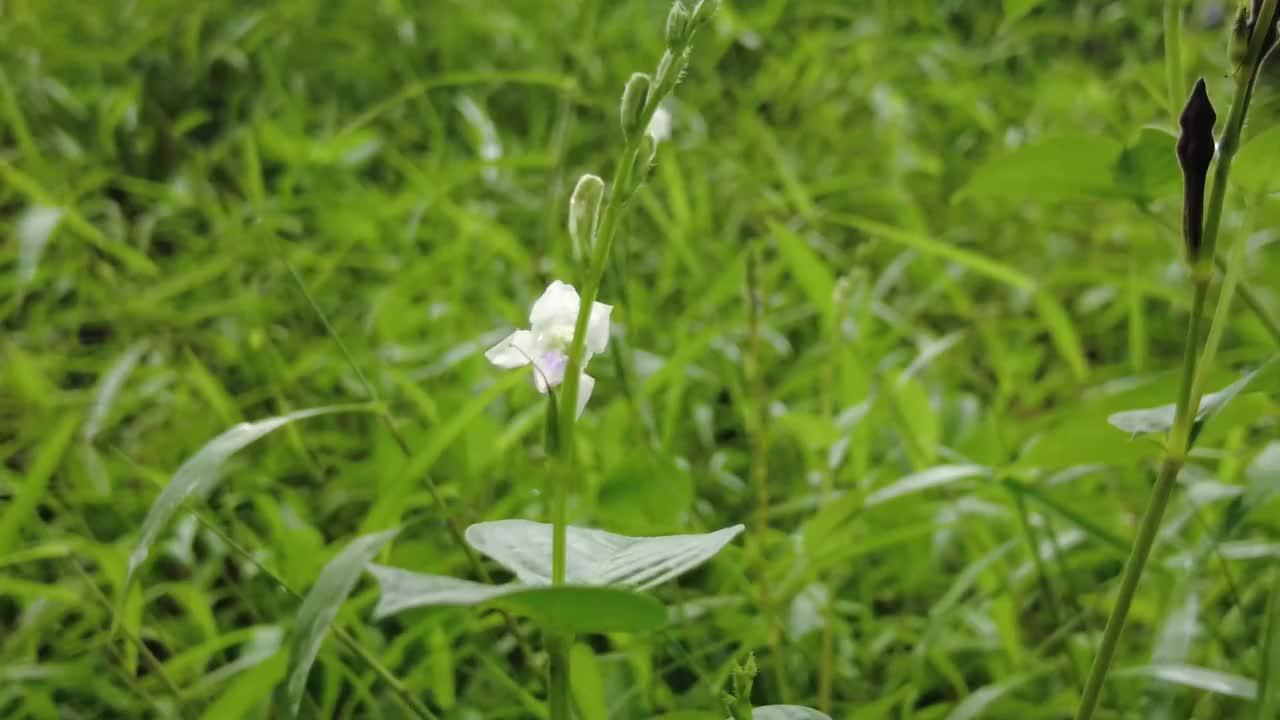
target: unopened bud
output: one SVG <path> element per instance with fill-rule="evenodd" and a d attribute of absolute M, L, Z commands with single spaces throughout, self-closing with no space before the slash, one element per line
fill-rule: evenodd
<path fill-rule="evenodd" d="M 689 43 L 692 35 L 693 26 L 691 13 L 681 0 L 677 0 L 672 6 L 667 18 L 666 29 L 666 43 L 669 48 L 682 48 Z"/>
<path fill-rule="evenodd" d="M 568 227 L 571 238 L 574 257 L 581 262 L 590 258 L 593 251 L 597 222 L 604 192 L 604 181 L 594 174 L 584 174 L 579 180 L 571 196 L 569 207 Z"/>
<path fill-rule="evenodd" d="M 1183 173 L 1184 187 L 1184 236 L 1189 260 L 1194 263 L 1198 260 L 1203 232 L 1203 217 L 1205 186 L 1209 167 L 1215 152 L 1213 129 L 1216 122 L 1216 113 L 1207 94 L 1205 82 L 1202 77 L 1197 83 L 1179 118 L 1181 132 L 1177 142 L 1176 153 Z"/>
<path fill-rule="evenodd" d="M 650 76 L 638 72 L 632 74 L 627 82 L 622 95 L 620 113 L 621 127 L 625 141 L 629 142 L 632 137 L 643 131 L 643 120 L 645 107 L 651 84 Z"/>
<path fill-rule="evenodd" d="M 633 193 L 647 179 L 657 151 L 658 141 L 652 134 L 645 133 L 641 140 L 631 177 L 632 185 L 630 189 Z"/>
<path fill-rule="evenodd" d="M 1249 9 L 1246 3 L 1242 1 L 1239 5 L 1231 27 L 1228 43 L 1228 55 L 1229 61 L 1234 71 L 1239 71 L 1247 60 L 1250 35 L 1250 28 Z"/>
<path fill-rule="evenodd" d="M 700 26 L 709 22 L 720 6 L 720 0 L 700 0 L 694 8 L 692 16 L 692 27 L 695 29 Z"/>

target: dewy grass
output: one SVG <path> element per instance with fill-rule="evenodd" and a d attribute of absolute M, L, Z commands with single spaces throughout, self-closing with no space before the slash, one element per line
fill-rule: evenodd
<path fill-rule="evenodd" d="M 283 718 L 295 702 L 301 717 L 545 718 L 571 710 L 578 720 L 821 718 L 780 701 L 823 708 L 830 718 L 1066 718 L 1078 711 L 1105 614 L 1125 589 L 1127 616 L 1107 629 L 1109 669 L 1094 665 L 1095 719 L 1141 715 L 1275 719 L 1280 586 L 1274 555 L 1277 389 L 1278 183 L 1276 57 L 1254 79 L 1247 116 L 1239 93 L 1264 4 L 1114 1 L 1109 3 L 728 2 L 698 29 L 680 85 L 681 47 L 698 7 L 641 0 L 424 3 L 285 0 L 264 4 L 86 3 L 7 1 L 0 28 L 0 717 Z M 315 408 L 362 403 L 373 412 L 328 414 L 289 424 L 226 457 L 210 495 L 177 508 L 122 592 L 147 513 L 186 461 L 230 429 Z M 1197 272 L 1176 255 L 1183 202 L 1171 133 L 1195 77 L 1216 106 L 1215 162 L 1205 169 Z M 484 352 L 528 322 L 531 307 L 556 279 L 579 293 L 576 310 L 555 319 L 522 370 L 495 370 Z M 603 354 L 586 345 L 577 310 L 613 305 Z M 553 383 L 578 335 L 592 388 Z M 1246 376 L 1248 388 L 1200 424 L 1195 401 Z M 1148 499 L 1165 508 L 1141 522 L 1146 560 L 1120 575 Z M 1107 419 L 1136 408 L 1147 436 L 1109 427 Z M 831 299 L 840 277 L 859 277 L 845 308 Z"/>

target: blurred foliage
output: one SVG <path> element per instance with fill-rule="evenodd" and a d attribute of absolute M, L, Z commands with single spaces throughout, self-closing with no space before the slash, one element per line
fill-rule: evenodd
<path fill-rule="evenodd" d="M 834 718 L 1068 718 L 1108 607 L 1159 446 L 1106 425 L 1111 413 L 1172 402 L 1188 304 L 1172 139 L 1174 98 L 1167 93 L 1159 1 L 731 0 L 700 38 L 652 178 L 625 217 L 601 299 L 616 305 L 617 341 L 592 367 L 600 382 L 582 423 L 582 475 L 575 479 L 573 522 L 634 534 L 701 531 L 746 521 L 749 539 L 659 594 L 677 617 L 659 634 L 588 636 L 574 651 L 579 703 L 594 717 L 639 718 L 713 708 L 735 658 L 757 651 L 756 701 L 816 704 L 824 622 L 832 622 Z M 426 0 L 231 2 L 5 0 L 0 13 L 0 717 L 271 717 L 298 602 L 270 573 L 301 593 L 354 536 L 411 520 L 381 560 L 420 571 L 472 577 L 444 523 L 544 515 L 540 396 L 485 364 L 480 351 L 516 326 L 549 279 L 575 280 L 563 209 L 580 173 L 610 174 L 618 142 L 617 99 L 625 78 L 660 55 L 666 0 Z M 1184 478 L 1132 615 L 1104 706 L 1134 717 L 1248 718 L 1277 578 L 1277 406 L 1274 382 L 1257 384 L 1210 425 Z M 542 680 L 495 613 L 435 609 L 372 623 L 373 583 L 366 578 L 338 619 L 444 718 L 539 717 Z M 230 425 L 305 408 L 371 399 L 288 272 L 292 265 L 408 438 L 407 460 L 375 414 L 334 414 L 290 425 L 237 456 L 219 490 L 165 531 L 133 594 L 122 594 L 127 560 L 149 506 L 181 463 Z M 1277 62 L 1261 82 L 1224 228 L 1224 243 L 1249 242 L 1247 282 L 1262 308 L 1277 313 Z M 301 713 L 308 717 L 403 717 L 392 693 L 337 642 L 322 647 Z M 1222 3 L 1197 0 L 1184 10 L 1185 87 L 1202 74 L 1222 114 L 1229 99 Z M 1275 352 L 1277 340 L 1248 304 L 1237 302 L 1213 387 L 1222 387 Z M 760 252 L 762 408 L 751 390 L 746 256 Z M 753 461 L 754 416 L 766 415 L 763 468 Z M 767 478 L 769 529 L 758 527 L 757 478 Z M 435 507 L 420 478 L 433 477 L 448 507 Z M 781 657 L 769 649 L 770 628 L 781 629 Z M 1253 507 L 1229 503 L 1249 486 Z"/>

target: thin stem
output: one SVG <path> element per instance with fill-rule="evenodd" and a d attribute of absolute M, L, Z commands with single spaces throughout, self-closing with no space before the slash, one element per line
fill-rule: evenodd
<path fill-rule="evenodd" d="M 768 408 L 761 353 L 761 337 L 764 297 L 759 268 L 759 246 L 750 249 L 747 258 L 748 349 L 749 417 L 748 427 L 752 456 L 751 477 L 756 492 L 757 512 L 757 528 L 753 535 L 755 551 L 759 565 L 757 578 L 760 608 L 766 622 L 766 636 L 770 651 L 775 681 L 780 698 L 784 701 L 789 692 L 781 643 L 781 633 L 774 606 L 770 581 L 767 546 L 770 523 L 769 514 L 770 499 L 768 485 Z"/>
<path fill-rule="evenodd" d="M 1077 720 L 1092 718 L 1101 695 L 1101 689 L 1106 676 L 1141 576 L 1170 497 L 1181 462 L 1170 457 L 1163 462 L 1140 526 L 1139 532 L 1125 566 L 1118 595 L 1104 631 L 1102 640 L 1082 694 L 1081 703 L 1076 716 Z"/>
<path fill-rule="evenodd" d="M 1108 618 L 1103 637 L 1085 686 L 1076 720 L 1090 720 L 1093 716 L 1135 593 L 1144 569 L 1179 472 L 1185 462 L 1193 440 L 1194 421 L 1198 411 L 1203 382 L 1198 378 L 1197 367 L 1200 357 L 1200 335 L 1209 283 L 1212 278 L 1215 252 L 1232 161 L 1236 152 L 1253 88 L 1263 57 L 1265 39 L 1275 18 L 1276 0 L 1264 0 L 1258 12 L 1243 72 L 1239 76 L 1226 126 L 1218 146 L 1218 159 L 1206 215 L 1200 256 L 1192 270 L 1194 293 L 1186 340 L 1181 381 L 1174 420 L 1167 439 L 1165 455 L 1154 487 L 1123 572 L 1119 594 Z M 1226 308 L 1218 307 L 1209 343 L 1205 348 L 1205 362 L 1212 362 L 1225 317 Z M 1228 279 L 1233 291 L 1235 281 L 1228 266 Z M 1233 254 L 1233 265 L 1239 265 L 1239 258 Z M 1229 301 L 1230 295 L 1224 293 L 1223 300 Z M 1210 369 L 1205 365 L 1200 374 Z"/>
<path fill-rule="evenodd" d="M 371 653 L 343 628 L 335 626 L 333 630 L 335 636 L 354 653 L 364 661 L 387 685 L 391 687 L 400 701 L 421 720 L 440 720 L 433 712 L 418 700 L 410 690 L 387 668 Z"/>

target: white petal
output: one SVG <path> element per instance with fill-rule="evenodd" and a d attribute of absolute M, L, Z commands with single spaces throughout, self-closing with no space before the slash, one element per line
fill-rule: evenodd
<path fill-rule="evenodd" d="M 591 353 L 598 354 L 605 351 L 609 338 L 610 316 L 613 306 L 601 303 L 594 302 L 592 308 L 587 330 L 586 344 L 587 348 Z"/>
<path fill-rule="evenodd" d="M 491 348 L 485 354 L 486 359 L 497 367 L 508 369 L 520 367 L 528 364 L 540 353 L 533 333 L 527 330 L 519 330 L 508 336 Z"/>
<path fill-rule="evenodd" d="M 529 319 L 534 329 L 568 325 L 570 335 L 579 309 L 580 299 L 575 287 L 557 280 L 551 283 L 532 307 Z"/>
<path fill-rule="evenodd" d="M 576 417 L 580 417 L 584 410 L 586 405 L 592 394 L 595 384 L 595 379 L 583 372 L 580 379 L 579 391 L 577 401 Z"/>

